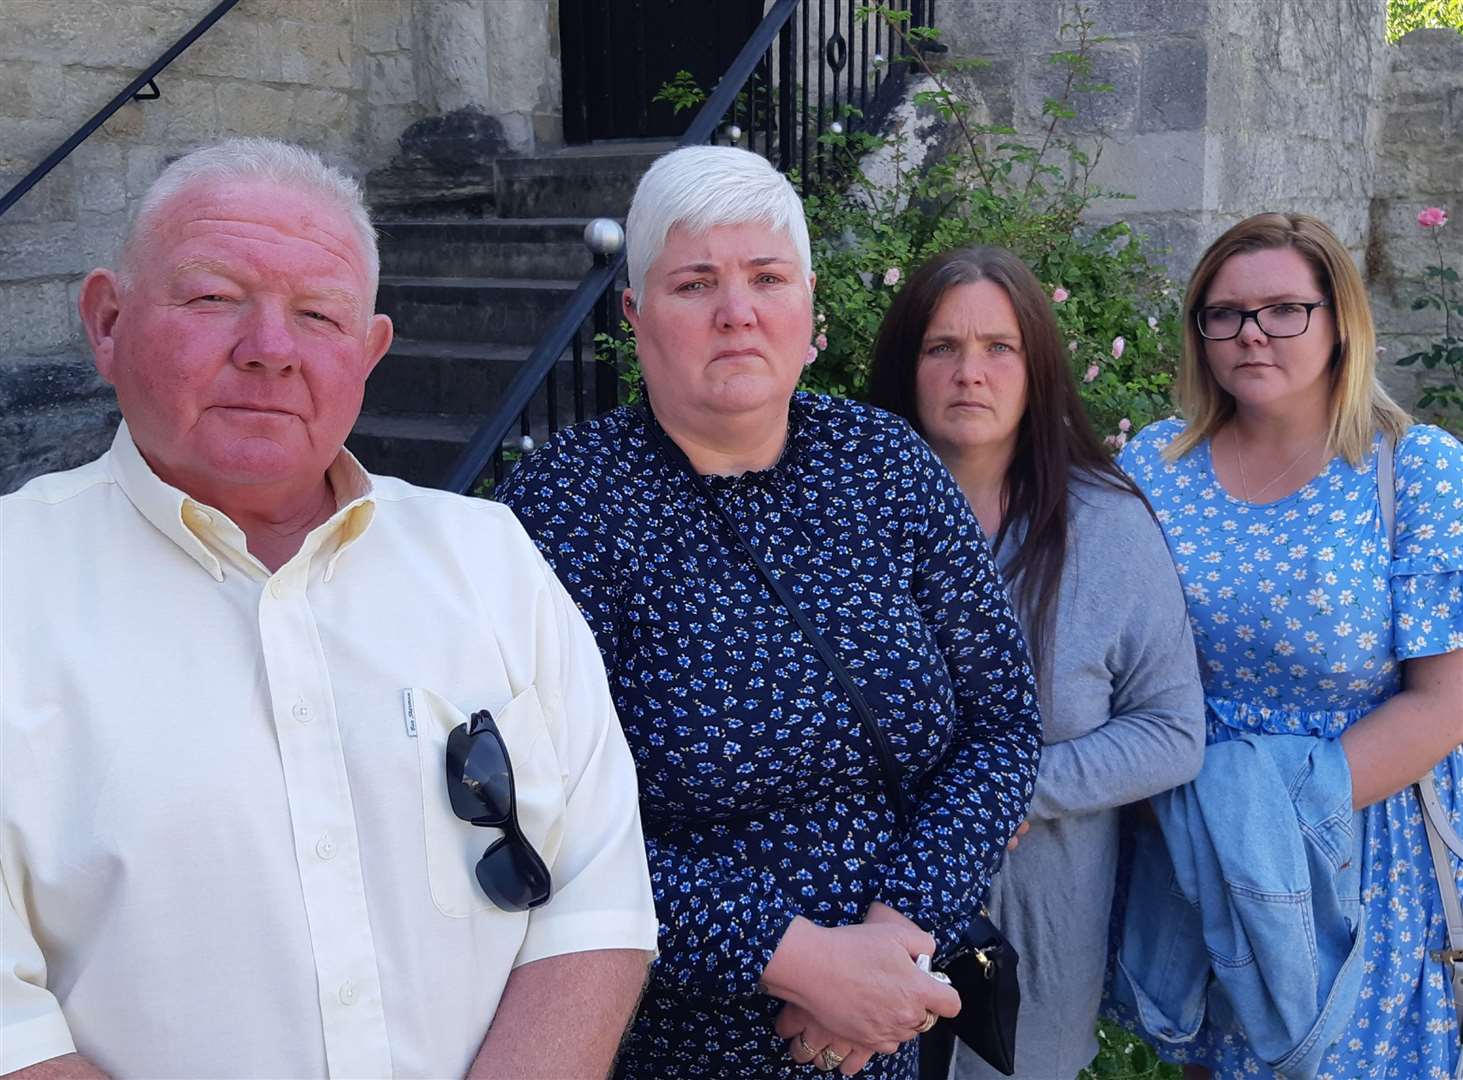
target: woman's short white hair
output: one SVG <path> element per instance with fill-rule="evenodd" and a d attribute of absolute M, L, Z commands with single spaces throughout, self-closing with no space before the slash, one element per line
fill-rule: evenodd
<path fill-rule="evenodd" d="M 804 282 L 812 276 L 810 246 L 801 200 L 788 180 L 760 155 L 734 147 L 698 146 L 677 149 L 657 159 L 639 181 L 627 218 L 627 258 L 630 289 L 638 308 L 647 271 L 661 253 L 670 230 L 678 226 L 695 235 L 716 227 L 757 222 L 787 234 L 794 244 Z"/>
<path fill-rule="evenodd" d="M 122 284 L 127 287 L 135 277 L 135 262 L 167 204 L 190 186 L 201 183 L 263 181 L 297 192 L 313 195 L 345 214 L 351 222 L 367 266 L 369 291 L 373 306 L 379 271 L 378 242 L 359 186 L 352 178 L 326 163 L 316 153 L 298 146 L 266 138 L 234 138 L 191 152 L 168 166 L 145 192 L 131 220 L 120 259 Z"/>

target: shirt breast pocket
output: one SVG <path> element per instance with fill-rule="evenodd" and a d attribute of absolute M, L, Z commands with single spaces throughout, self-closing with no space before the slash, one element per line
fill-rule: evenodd
<path fill-rule="evenodd" d="M 445 759 L 449 733 L 469 720 L 468 714 L 429 688 L 411 688 L 412 708 L 416 719 L 428 879 L 433 902 L 444 915 L 462 919 L 481 911 L 498 910 L 476 881 L 475 867 L 485 850 L 503 834 L 501 829 L 476 826 L 455 816 L 447 789 Z M 531 686 L 505 704 L 482 702 L 470 708 L 489 708 L 506 745 L 514 779 L 514 793 L 520 828 L 551 871 L 561 843 L 564 812 L 564 780 L 535 689 Z"/>

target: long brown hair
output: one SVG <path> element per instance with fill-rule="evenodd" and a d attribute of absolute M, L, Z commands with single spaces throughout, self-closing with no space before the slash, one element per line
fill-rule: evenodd
<path fill-rule="evenodd" d="M 882 323 L 875 346 L 868 391 L 869 402 L 906 418 L 924 436 L 918 413 L 916 377 L 924 336 L 937 306 L 951 287 L 988 280 L 1005 290 L 1016 314 L 1026 363 L 1027 405 L 1018 426 L 1015 452 L 1004 481 L 1002 522 L 990 544 L 999 553 L 1013 523 L 1025 522 L 1025 535 L 1009 564 L 1008 585 L 1026 623 L 1028 646 L 1041 673 L 1068 543 L 1068 491 L 1074 475 L 1130 493 L 1148 505 L 1134 484 L 1113 462 L 1087 417 L 1046 292 L 1026 264 L 1007 249 L 971 246 L 940 253 L 921 266 L 894 299 Z"/>
<path fill-rule="evenodd" d="M 1195 314 L 1204 304 L 1212 281 L 1229 257 L 1262 250 L 1292 248 L 1307 261 L 1333 311 L 1338 335 L 1331 368 L 1331 414 L 1328 435 L 1329 452 L 1340 454 L 1357 466 L 1371 453 L 1373 435 L 1380 430 L 1400 439 L 1412 419 L 1382 388 L 1376 374 L 1376 337 L 1365 286 L 1346 248 L 1323 222 L 1308 214 L 1259 213 L 1226 230 L 1203 254 L 1190 280 L 1184 303 L 1184 342 L 1176 390 L 1177 401 L 1188 425 L 1164 450 L 1164 457 L 1174 461 L 1214 434 L 1234 414 L 1235 401 L 1215 380 L 1205 359 L 1204 342 L 1197 329 Z"/>

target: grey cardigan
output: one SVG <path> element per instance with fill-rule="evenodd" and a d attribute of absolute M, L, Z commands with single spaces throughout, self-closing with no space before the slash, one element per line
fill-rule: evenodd
<path fill-rule="evenodd" d="M 1069 490 L 1069 539 L 1042 684 L 1043 751 L 1029 818 L 1031 829 L 994 881 L 990 905 L 993 918 L 1018 949 L 1022 1002 L 1016 1056 L 1018 1078 L 1071 1080 L 1098 1052 L 1094 1031 L 1103 984 L 1118 847 L 1118 808 L 1190 780 L 1199 772 L 1204 748 L 1203 696 L 1182 591 L 1161 531 L 1137 497 L 1103 484 L 1074 479 Z M 953 1073 L 960 1080 L 999 1076 L 961 1044 Z M 1004 571 L 1021 537 L 1008 536 L 997 557 Z"/>

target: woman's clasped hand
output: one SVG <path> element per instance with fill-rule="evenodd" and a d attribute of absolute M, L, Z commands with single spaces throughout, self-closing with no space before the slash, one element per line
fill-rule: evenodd
<path fill-rule="evenodd" d="M 933 1018 L 956 1016 L 961 1003 L 955 990 L 918 967 L 915 959 L 934 953 L 935 940 L 911 921 L 882 903 L 874 902 L 863 923 L 823 928 L 799 916 L 792 921 L 762 975 L 764 990 L 787 1003 L 776 1018 L 776 1033 L 788 1042 L 790 1056 L 800 1063 L 850 1076 L 861 1070 L 875 1053 L 891 1053 L 934 1023 Z"/>

